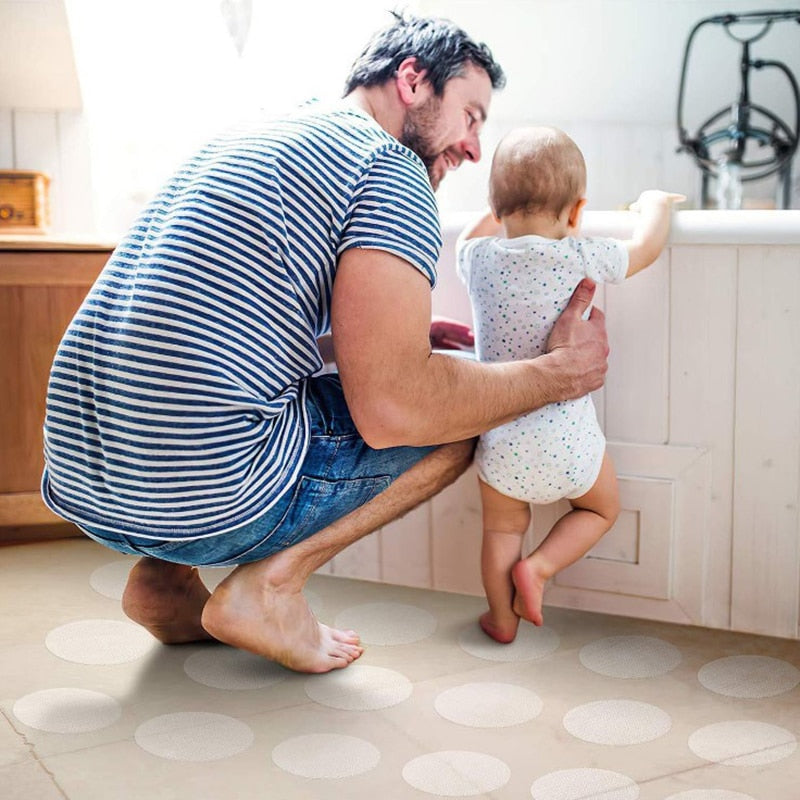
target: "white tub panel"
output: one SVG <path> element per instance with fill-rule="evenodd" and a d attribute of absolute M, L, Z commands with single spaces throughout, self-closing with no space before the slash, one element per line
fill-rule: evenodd
<path fill-rule="evenodd" d="M 800 519 L 798 515 L 798 495 L 800 491 L 800 247 L 741 247 L 739 254 L 739 310 L 737 354 L 732 599 L 732 622 L 734 629 L 763 632 L 781 636 L 797 636 L 800 599 Z"/>
<path fill-rule="evenodd" d="M 607 385 L 593 396 L 620 476 L 624 512 L 619 522 L 593 554 L 554 580 L 546 593 L 546 603 L 633 616 L 800 638 L 800 342 L 800 212 L 686 212 L 677 213 L 669 248 L 653 267 L 622 285 L 600 289 L 595 302 L 606 310 L 612 354 Z M 367 543 L 344 560 L 337 556 L 333 572 L 482 595 L 479 566 L 481 533 L 480 505 L 474 469 L 426 505 L 377 534 L 378 547 Z M 433 296 L 434 313 L 471 320 L 468 295 L 454 273 L 453 243 L 469 214 L 446 221 L 439 285 Z M 584 233 L 629 237 L 635 216 L 628 212 L 587 212 Z M 528 551 L 569 507 L 565 502 L 534 509 L 534 521 L 523 545 Z"/>
<path fill-rule="evenodd" d="M 381 542 L 381 577 L 384 581 L 415 587 L 430 588 L 433 584 L 431 550 L 431 516 L 432 504 L 427 502 L 382 529 L 379 534 Z"/>
<path fill-rule="evenodd" d="M 708 513 L 707 552 L 702 556 L 705 566 L 704 625 L 726 628 L 730 623 L 730 589 L 733 500 L 733 446 L 736 361 L 735 357 L 738 249 L 733 246 L 679 246 L 671 249 L 670 395 L 670 441 L 675 444 L 692 444 L 709 449 L 711 474 Z"/>
<path fill-rule="evenodd" d="M 667 251 L 649 268 L 620 284 L 605 287 L 605 302 L 609 343 L 611 350 L 605 388 L 605 408 L 606 436 L 611 439 L 634 442 L 665 443 L 668 438 L 669 255 Z"/>

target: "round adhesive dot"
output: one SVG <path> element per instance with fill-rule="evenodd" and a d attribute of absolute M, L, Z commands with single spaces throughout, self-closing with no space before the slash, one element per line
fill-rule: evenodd
<path fill-rule="evenodd" d="M 367 665 L 352 664 L 345 670 L 338 670 L 309 678 L 305 684 L 305 691 L 309 698 L 316 702 L 329 707 L 347 710 L 376 710 L 396 705 L 404 701 L 412 694 L 413 686 L 407 677 L 394 670 Z"/>
<path fill-rule="evenodd" d="M 358 605 L 343 611 L 336 617 L 335 626 L 341 629 L 352 629 L 357 631 L 362 642 L 375 645 L 395 645 L 411 643 L 429 637 L 437 627 L 436 619 L 427 611 L 418 607 L 404 604 L 384 602 Z"/>
<path fill-rule="evenodd" d="M 668 796 L 665 800 L 756 800 L 751 795 L 741 793 L 736 791 L 721 789 L 693 789 Z"/>
<path fill-rule="evenodd" d="M 166 759 L 195 762 L 212 761 L 230 757 L 249 748 L 254 740 L 253 731 L 245 723 L 226 715 L 206 712 L 179 712 L 156 717 L 140 725 L 135 732 L 135 741 L 143 749 L 153 755 Z"/>
<path fill-rule="evenodd" d="M 612 771 L 589 768 L 558 770 L 538 779 L 531 785 L 531 794 L 534 800 L 585 800 L 590 797 L 598 800 L 637 800 L 640 793 L 638 785 L 629 777 Z"/>
<path fill-rule="evenodd" d="M 156 644 L 156 640 L 143 628 L 135 624 L 116 620 L 93 619 L 65 624 L 48 632 L 45 642 L 47 648 L 55 655 L 67 661 L 83 664 L 100 665 L 109 665 L 130 662 L 142 657 Z"/>
<path fill-rule="evenodd" d="M 795 751 L 797 744 L 795 736 L 784 728 L 763 722 L 738 720 L 711 724 L 697 730 L 689 737 L 688 744 L 691 751 L 701 758 L 728 766 L 757 766 L 772 763 L 788 757 Z"/>
<path fill-rule="evenodd" d="M 98 730 L 114 724 L 121 717 L 121 705 L 113 698 L 99 692 L 75 688 L 54 688 L 34 692 L 17 700 L 13 707 L 13 713 L 20 722 L 32 728 L 53 733 L 66 733 L 75 734 Z"/>
<path fill-rule="evenodd" d="M 538 695 L 523 687 L 505 683 L 478 682 L 465 684 L 444 691 L 437 696 L 435 702 L 435 710 L 447 720 L 470 727 L 487 728 L 507 727 L 524 723 L 536 718 L 542 711 L 542 702 Z"/>
<path fill-rule="evenodd" d="M 655 677 L 669 672 L 677 667 L 681 660 L 681 653 L 676 647 L 658 638 L 643 636 L 617 636 L 604 638 L 588 644 L 581 648 L 579 655 L 581 663 L 588 669 L 605 676 L 621 678 L 644 678 Z"/>
<path fill-rule="evenodd" d="M 95 569 L 91 574 L 89 579 L 90 585 L 95 591 L 106 597 L 121 601 L 131 567 L 136 563 L 135 559 L 131 558 L 111 562 Z"/>
<path fill-rule="evenodd" d="M 800 683 L 800 671 L 788 662 L 769 657 L 754 655 L 740 655 L 717 659 L 704 665 L 698 672 L 698 679 L 705 688 L 722 695 L 741 698 L 762 698 L 775 696 L 790 691 Z"/>
<path fill-rule="evenodd" d="M 440 751 L 415 758 L 405 764 L 402 771 L 402 778 L 414 788 L 430 794 L 449 797 L 466 797 L 483 794 L 499 789 L 507 783 L 511 774 L 510 768 L 503 761 L 484 753 L 465 751 Z"/>
<path fill-rule="evenodd" d="M 188 677 L 201 684 L 215 688 L 233 690 L 241 690 L 265 688 L 286 679 L 290 673 L 279 665 L 260 656 L 232 648 L 214 647 L 214 649 L 199 651 L 188 657 L 184 663 L 184 670 Z"/>
<path fill-rule="evenodd" d="M 637 701 L 622 699 L 597 701 L 581 705 L 571 710 L 564 716 L 563 723 L 566 730 L 576 738 L 593 743 L 609 745 L 630 745 L 651 741 L 664 735 L 671 729 L 672 721 L 668 714 L 656 706 Z"/>
<path fill-rule="evenodd" d="M 492 661 L 505 662 L 533 660 L 549 655 L 558 648 L 560 641 L 555 631 L 549 628 L 530 625 L 520 625 L 516 639 L 511 644 L 501 644 L 488 637 L 481 629 L 477 622 L 463 629 L 459 637 L 459 644 L 463 650 L 476 657 Z"/>
<path fill-rule="evenodd" d="M 309 778 L 342 778 L 362 774 L 375 768 L 380 760 L 380 751 L 368 741 L 344 734 L 309 734 L 288 739 L 275 747 L 272 752 L 272 760 L 281 769 L 297 776 Z"/>

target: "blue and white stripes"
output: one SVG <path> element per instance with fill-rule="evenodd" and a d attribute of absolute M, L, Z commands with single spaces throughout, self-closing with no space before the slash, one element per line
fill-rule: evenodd
<path fill-rule="evenodd" d="M 76 523 L 154 539 L 192 539 L 224 532 L 262 514 L 292 485 L 307 447 L 303 381 L 322 367 L 315 339 L 330 328 L 330 299 L 338 256 L 349 247 L 376 248 L 401 256 L 433 281 L 441 240 L 435 200 L 422 163 L 366 115 L 353 109 L 318 110 L 311 106 L 284 120 L 243 126 L 214 140 L 176 173 L 121 242 L 65 334 L 54 360 L 48 393 L 43 496 L 53 511 Z"/>

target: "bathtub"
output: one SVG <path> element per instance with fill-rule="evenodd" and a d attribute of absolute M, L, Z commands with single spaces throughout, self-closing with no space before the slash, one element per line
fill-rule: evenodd
<path fill-rule="evenodd" d="M 619 475 L 623 510 L 613 530 L 582 560 L 557 576 L 546 591 L 546 604 L 800 639 L 800 278 L 800 211 L 677 211 L 668 247 L 654 265 L 621 285 L 599 288 L 594 302 L 606 312 L 611 355 L 606 385 L 593 396 Z M 474 470 L 470 470 L 452 486 L 427 503 L 336 557 L 323 571 L 333 574 L 479 595 L 480 509 Z M 454 270 L 454 242 L 461 228 L 476 215 L 456 215 L 443 220 L 444 244 L 433 302 L 434 313 L 470 321 L 469 299 Z M 630 212 L 585 212 L 583 234 L 629 237 L 636 216 Z M 568 506 L 564 502 L 536 508 L 525 546 L 531 549 Z"/>

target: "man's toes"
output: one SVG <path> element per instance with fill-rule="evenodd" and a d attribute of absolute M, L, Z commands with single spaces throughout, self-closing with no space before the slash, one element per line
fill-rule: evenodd
<path fill-rule="evenodd" d="M 329 652 L 332 657 L 339 658 L 345 658 L 348 664 L 361 656 L 363 652 L 363 648 L 357 645 L 339 642 L 334 642 Z"/>
<path fill-rule="evenodd" d="M 355 631 L 351 630 L 343 631 L 336 629 L 330 629 L 333 640 L 347 644 L 358 645 L 360 642 L 360 637 Z"/>
<path fill-rule="evenodd" d="M 349 663 L 358 659 L 363 653 L 363 648 L 353 646 L 349 646 L 345 651 L 345 657 Z"/>

